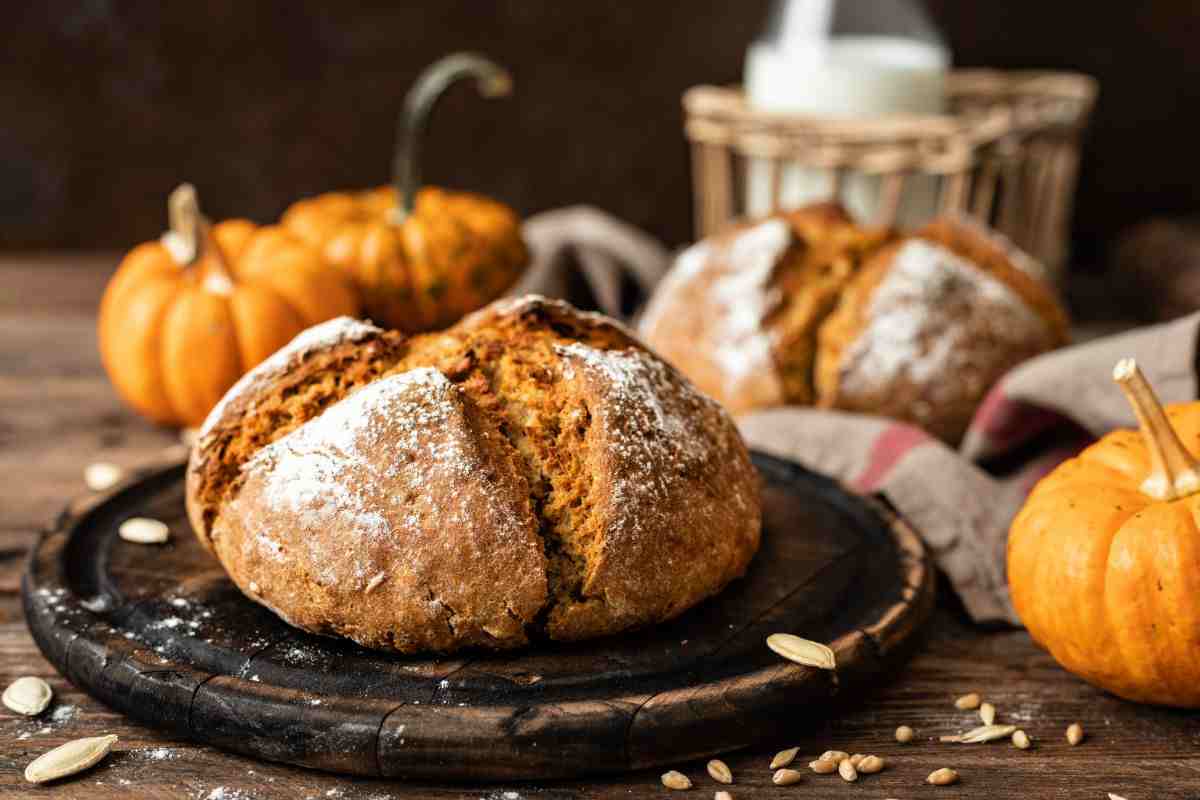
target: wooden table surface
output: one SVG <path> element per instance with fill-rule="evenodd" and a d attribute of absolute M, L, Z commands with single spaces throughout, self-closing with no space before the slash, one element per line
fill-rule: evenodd
<path fill-rule="evenodd" d="M 94 330 L 96 304 L 116 255 L 51 254 L 0 257 L 0 686 L 24 674 L 44 677 L 55 689 L 56 701 L 42 717 L 31 720 L 0 708 L 0 797 L 102 798 L 106 797 L 244 799 L 458 797 L 494 800 L 667 797 L 657 771 L 579 781 L 532 784 L 437 785 L 351 779 L 250 760 L 169 738 L 123 719 L 62 680 L 41 656 L 25 629 L 18 598 L 25 551 L 70 496 L 86 492 L 81 473 L 87 463 L 105 459 L 130 468 L 161 459 L 178 441 L 175 433 L 141 422 L 119 404 L 98 363 Z M 911 662 L 877 690 L 846 700 L 832 719 L 814 726 L 798 721 L 793 736 L 761 751 L 732 754 L 726 759 L 736 778 L 731 787 L 717 787 L 699 762 L 678 765 L 695 783 L 690 795 L 711 797 L 714 789 L 728 788 L 736 800 L 758 797 L 787 798 L 1072 798 L 1105 800 L 1110 792 L 1130 800 L 1200 799 L 1200 715 L 1138 706 L 1119 701 L 1066 674 L 1021 631 L 984 631 L 967 624 L 953 597 L 941 587 L 938 609 Z M 801 767 L 826 749 L 879 754 L 889 761 L 885 771 L 852 784 L 807 772 L 797 786 L 775 787 L 767 765 L 774 750 L 798 745 Z M 23 767 L 38 754 L 69 739 L 110 732 L 121 736 L 114 753 L 94 770 L 52 786 L 35 788 L 23 782 Z M 999 720 L 1016 722 L 1034 738 L 1034 748 L 1020 752 L 1004 741 L 980 746 L 938 743 L 937 736 L 972 728 L 978 720 L 952 706 L 955 696 L 977 690 L 997 707 Z M 956 768 L 963 779 L 954 787 L 926 786 L 925 775 L 942 765 Z M 1081 746 L 1070 747 L 1063 736 L 1067 725 L 1078 720 L 1088 734 Z M 915 728 L 918 737 L 907 746 L 895 743 L 892 732 L 901 723 Z"/>

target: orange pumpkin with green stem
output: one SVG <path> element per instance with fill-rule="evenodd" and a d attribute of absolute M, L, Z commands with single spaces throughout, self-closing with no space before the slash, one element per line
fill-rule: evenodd
<path fill-rule="evenodd" d="M 167 203 L 171 230 L 159 240 L 140 244 L 125 257 L 106 288 L 99 311 L 98 338 L 103 363 L 118 393 L 138 412 L 159 423 L 197 426 L 229 387 L 247 371 L 307 327 L 340 315 L 356 315 L 360 304 L 352 286 L 339 271 L 328 266 L 316 250 L 280 226 L 259 227 L 246 220 L 228 220 L 211 227 L 201 214 L 194 188 L 185 184 L 174 191 Z"/>
<path fill-rule="evenodd" d="M 445 89 L 460 78 L 474 78 L 481 94 L 490 98 L 511 92 L 510 74 L 487 59 L 473 54 L 454 54 L 435 63 L 420 76 L 405 100 L 395 156 L 392 186 L 355 193 L 332 192 L 294 203 L 283 215 L 283 225 L 318 248 L 352 278 L 363 297 L 368 315 L 376 322 L 412 332 L 444 327 L 499 296 L 515 282 L 529 261 L 516 213 L 502 204 L 479 195 L 420 186 L 419 146 L 431 111 Z"/>
<path fill-rule="evenodd" d="M 1011 527 L 1008 545 L 1008 576 L 1014 607 L 1032 635 L 1064 668 L 1117 695 L 1135 701 L 1191 708 L 1200 707 L 1200 464 L 1200 402 L 1163 407 L 1132 359 L 1118 363 L 1113 375 L 1135 410 L 1141 431 L 1113 431 L 1050 474 L 1037 485 Z"/>

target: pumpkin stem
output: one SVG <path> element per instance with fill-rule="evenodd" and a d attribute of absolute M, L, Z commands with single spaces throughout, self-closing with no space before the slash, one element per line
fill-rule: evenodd
<path fill-rule="evenodd" d="M 229 269 L 218 246 L 212 240 L 210 223 L 200 210 L 197 192 L 192 184 L 184 183 L 171 192 L 168 198 L 168 218 L 170 229 L 161 239 L 162 243 L 181 266 L 188 267 L 195 266 L 203 257 L 206 262 L 203 281 L 205 288 L 217 294 L 227 294 L 232 291 L 233 283 Z"/>
<path fill-rule="evenodd" d="M 1200 491 L 1200 474 L 1197 461 L 1186 449 L 1169 421 L 1157 396 L 1133 358 L 1126 358 L 1118 362 L 1113 371 L 1113 379 L 1118 383 L 1134 410 L 1151 459 L 1151 472 L 1140 488 L 1143 493 L 1159 500 L 1174 500 Z"/>
<path fill-rule="evenodd" d="M 474 77 L 479 94 L 487 98 L 509 95 L 512 89 L 512 79 L 509 72 L 483 56 L 472 53 L 461 52 L 448 55 L 427 67 L 407 94 L 399 125 L 397 142 L 393 165 L 393 181 L 398 197 L 398 206 L 393 212 L 393 222 L 400 223 L 411 214 L 415 205 L 415 197 L 420 184 L 419 163 L 420 144 L 431 112 L 438 99 L 450 85 L 465 77 Z"/>

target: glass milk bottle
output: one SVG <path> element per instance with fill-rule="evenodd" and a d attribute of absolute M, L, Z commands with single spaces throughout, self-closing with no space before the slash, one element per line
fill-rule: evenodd
<path fill-rule="evenodd" d="M 945 111 L 945 78 L 950 59 L 947 47 L 920 7 L 909 0 L 776 0 L 764 34 L 747 51 L 744 82 L 747 100 L 756 109 L 834 119 L 850 119 L 903 114 L 937 114 Z M 833 179 L 829 171 L 792 165 L 783 169 L 780 204 L 786 209 L 829 198 Z M 915 175 L 907 184 L 897 218 L 899 225 L 913 225 L 928 219 L 936 211 L 937 178 Z M 874 176 L 851 174 L 843 182 L 840 199 L 852 214 L 867 223 L 875 218 L 880 196 L 880 179 Z M 747 173 L 745 206 L 751 216 L 771 211 L 771 179 L 768 165 L 752 160 Z"/>

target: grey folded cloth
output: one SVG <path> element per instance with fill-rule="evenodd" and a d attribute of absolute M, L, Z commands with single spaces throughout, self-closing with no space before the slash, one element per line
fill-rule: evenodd
<path fill-rule="evenodd" d="M 1111 429 L 1137 425 L 1132 412 L 1110 375 L 1119 358 L 1134 356 L 1164 402 L 1196 400 L 1199 313 L 1169 323 L 1143 328 L 1045 354 L 1014 369 L 993 388 L 978 411 L 960 448 L 955 450 L 913 426 L 878 417 L 786 406 L 750 413 L 738 420 L 750 446 L 838 478 L 855 491 L 880 495 L 918 529 L 971 616 L 977 622 L 1019 624 L 1009 600 L 1005 577 L 1005 550 L 1008 527 L 1033 485 L 1053 468 Z M 627 319 L 668 267 L 668 253 L 644 234 L 595 209 L 575 208 L 538 215 L 528 221 L 525 232 L 535 254 L 534 266 L 519 290 L 559 296 Z"/>

